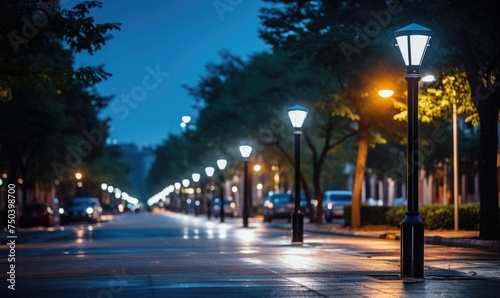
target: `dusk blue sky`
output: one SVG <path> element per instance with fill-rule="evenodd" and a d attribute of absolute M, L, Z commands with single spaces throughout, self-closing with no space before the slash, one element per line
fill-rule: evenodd
<path fill-rule="evenodd" d="M 182 116 L 189 115 L 196 119 L 197 113 L 192 107 L 194 101 L 181 85 L 186 84 L 192 87 L 199 82 L 200 76 L 205 74 L 205 65 L 210 62 L 220 62 L 219 51 L 225 50 L 245 58 L 252 54 L 270 48 L 258 36 L 257 30 L 260 25 L 258 10 L 265 5 L 261 0 L 130 0 L 126 1 L 104 1 L 102 9 L 94 9 L 92 13 L 98 23 L 111 22 L 122 23 L 121 31 L 113 31 L 113 38 L 98 52 L 93 55 L 78 55 L 76 67 L 104 65 L 106 71 L 112 73 L 112 77 L 96 86 L 100 95 L 115 96 L 109 107 L 104 111 L 104 115 L 113 118 L 111 138 L 120 143 L 135 143 L 140 146 L 156 146 L 165 141 L 170 133 L 179 134 L 182 130 L 180 126 Z M 219 11 L 214 7 L 214 3 L 219 5 Z M 73 1 L 66 1 L 68 6 Z"/>

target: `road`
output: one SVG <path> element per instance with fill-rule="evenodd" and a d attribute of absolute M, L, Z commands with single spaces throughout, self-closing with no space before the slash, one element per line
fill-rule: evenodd
<path fill-rule="evenodd" d="M 0 283 L 0 297 L 252 297 L 420 297 L 424 296 L 465 297 L 499 297 L 500 281 L 500 253 L 466 248 L 425 245 L 425 278 L 413 279 L 399 277 L 399 241 L 393 240 L 305 233 L 303 245 L 291 245 L 290 231 L 272 228 L 259 220 L 250 220 L 250 228 L 244 228 L 240 219 L 227 218 L 224 224 L 215 219 L 208 221 L 205 217 L 165 212 L 119 214 L 111 220 L 94 225 L 78 224 L 68 226 L 62 231 L 29 230 L 19 234 L 15 248 L 15 263 L 3 257 L 0 262 L 2 277 Z M 15 265 L 15 291 L 9 289 L 9 267 Z M 1 255 L 8 256 L 10 249 L 2 238 Z M 35 238 L 33 234 L 60 236 L 49 238 Z"/>

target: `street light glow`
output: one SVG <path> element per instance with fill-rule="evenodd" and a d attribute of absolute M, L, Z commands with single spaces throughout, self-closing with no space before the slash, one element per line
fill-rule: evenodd
<path fill-rule="evenodd" d="M 181 118 L 183 122 L 183 123 L 187 124 L 191 121 L 191 117 L 189 116 L 182 116 L 182 118 Z"/>
<path fill-rule="evenodd" d="M 396 31 L 395 30 L 395 35 L 397 43 L 402 55 L 406 66 L 420 66 L 422 62 L 431 37 L 431 30 L 420 25 L 413 23 L 409 25 Z"/>
<path fill-rule="evenodd" d="M 295 129 L 300 129 L 302 126 L 307 116 L 308 110 L 308 109 L 300 105 L 295 105 L 288 108 L 288 115 L 292 125 Z"/>
<path fill-rule="evenodd" d="M 208 177 L 212 177 L 214 173 L 215 170 L 214 167 L 206 167 L 205 170 L 205 172 Z"/>
<path fill-rule="evenodd" d="M 219 169 L 219 170 L 223 170 L 225 169 L 227 164 L 227 160 L 223 159 L 218 159 L 217 161 L 217 165 Z"/>
<path fill-rule="evenodd" d="M 192 179 L 194 182 L 198 182 L 200 180 L 201 176 L 199 173 L 193 173 L 192 175 Z"/>
<path fill-rule="evenodd" d="M 246 159 L 250 156 L 252 151 L 252 147 L 248 145 L 241 145 L 239 148 L 241 155 L 244 159 Z"/>
<path fill-rule="evenodd" d="M 378 93 L 379 96 L 383 98 L 387 98 L 391 97 L 394 93 L 394 91 L 392 90 L 379 90 Z"/>

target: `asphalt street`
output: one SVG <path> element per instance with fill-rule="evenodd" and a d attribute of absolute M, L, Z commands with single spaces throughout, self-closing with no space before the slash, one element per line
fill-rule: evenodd
<path fill-rule="evenodd" d="M 17 234 L 15 283 L 16 291 L 8 290 L 7 274 L 1 279 L 0 297 L 240 297 L 497 297 L 500 284 L 500 252 L 487 248 L 425 244 L 425 276 L 421 278 L 400 278 L 399 273 L 399 243 L 396 230 L 393 237 L 387 237 L 394 231 L 360 231 L 354 232 L 334 228 L 327 224 L 323 228 L 309 224 L 305 224 L 304 245 L 291 245 L 289 222 L 264 223 L 261 218 L 251 218 L 248 228 L 243 227 L 241 218 L 226 218 L 223 223 L 213 218 L 209 221 L 205 217 L 166 212 L 117 215 L 97 225 L 82 224 L 50 229 L 25 229 Z M 456 233 L 443 239 L 471 239 L 474 235 Z M 5 257 L 10 252 L 3 233 L 0 251 Z M 4 257 L 0 261 L 1 272 L 7 272 L 10 263 Z"/>

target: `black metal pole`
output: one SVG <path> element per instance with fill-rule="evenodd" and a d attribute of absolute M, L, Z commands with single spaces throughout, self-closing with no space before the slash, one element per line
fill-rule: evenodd
<path fill-rule="evenodd" d="M 208 188 L 205 194 L 206 196 L 206 201 L 207 215 L 207 219 L 211 219 L 212 206 L 211 201 L 212 192 L 211 189 L 211 182 L 209 177 L 208 182 Z"/>
<path fill-rule="evenodd" d="M 197 200 L 197 193 L 196 184 L 193 185 L 194 191 L 194 210 L 196 218 L 198 215 L 198 208 L 199 208 L 197 204 L 198 203 Z"/>
<path fill-rule="evenodd" d="M 419 72 L 418 67 L 409 67 L 405 78 L 408 83 L 408 133 L 407 156 L 407 182 L 408 210 L 405 217 L 401 223 L 401 267 L 401 277 L 424 277 L 424 224 L 420 216 L 418 209 L 418 148 L 418 83 L 421 78 Z"/>
<path fill-rule="evenodd" d="M 224 176 L 222 172 L 221 171 L 220 178 L 220 222 L 224 222 Z"/>
<path fill-rule="evenodd" d="M 304 216 L 300 208 L 300 153 L 300 137 L 301 133 L 300 128 L 296 128 L 294 132 L 295 138 L 295 195 L 294 193 L 295 205 L 294 210 L 291 215 L 291 221 L 292 225 L 291 229 L 292 235 L 292 244 L 303 244 L 303 220 Z"/>
<path fill-rule="evenodd" d="M 249 216 L 248 205 L 248 161 L 246 158 L 244 161 L 244 195 L 243 214 L 243 225 L 244 227 L 248 227 L 248 218 Z"/>

